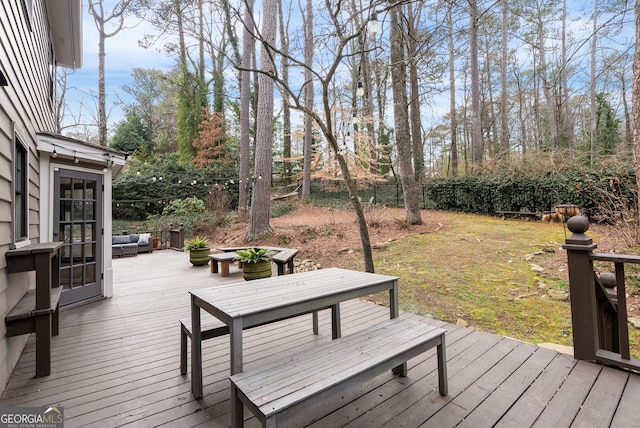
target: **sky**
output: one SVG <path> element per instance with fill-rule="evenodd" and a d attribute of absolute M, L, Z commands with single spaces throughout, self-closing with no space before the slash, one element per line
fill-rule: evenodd
<path fill-rule="evenodd" d="M 173 59 L 164 55 L 155 48 L 146 49 L 138 45 L 138 41 L 142 39 L 144 35 L 156 31 L 146 22 L 139 23 L 135 20 L 127 20 L 129 25 L 139 24 L 131 28 L 125 28 L 113 37 L 106 39 L 105 44 L 105 77 L 107 96 L 107 104 L 111 105 L 119 99 L 130 103 L 131 99 L 121 88 L 132 81 L 132 71 L 133 67 L 154 68 L 165 70 L 170 70 L 174 63 Z M 83 59 L 82 68 L 75 70 L 72 75 L 68 77 L 67 86 L 67 99 L 75 116 L 81 111 L 80 104 L 93 106 L 97 105 L 98 79 L 98 33 L 93 18 L 88 12 L 88 2 L 83 0 Z M 108 115 L 108 124 L 111 129 L 118 121 L 124 120 L 124 113 L 121 107 L 107 107 Z M 87 122 L 86 113 L 83 113 L 84 122 Z"/>
<path fill-rule="evenodd" d="M 147 34 L 153 34 L 157 32 L 150 24 L 131 18 L 126 21 L 129 27 L 122 30 L 116 36 L 106 39 L 106 76 L 108 125 L 111 132 L 119 121 L 124 120 L 124 112 L 121 105 L 117 106 L 117 101 L 132 102 L 131 98 L 121 88 L 132 81 L 132 71 L 133 67 L 153 68 L 168 70 L 174 66 L 174 60 L 158 50 L 159 46 L 146 49 L 139 46 L 138 42 Z M 93 18 L 88 12 L 88 0 L 83 0 L 83 66 L 69 77 L 67 97 L 75 120 L 81 110 L 85 111 L 79 121 L 83 123 L 95 122 L 80 105 L 90 106 L 90 110 L 96 111 L 98 80 L 98 35 Z M 436 120 L 448 111 L 448 94 L 441 94 L 442 99 L 435 100 L 428 115 L 427 121 Z M 574 12 L 573 16 L 582 15 L 583 19 L 571 21 L 573 34 L 583 34 L 591 31 L 588 13 Z M 575 0 L 569 0 L 572 10 L 581 11 L 576 5 Z M 107 11 L 116 0 L 104 0 Z"/>

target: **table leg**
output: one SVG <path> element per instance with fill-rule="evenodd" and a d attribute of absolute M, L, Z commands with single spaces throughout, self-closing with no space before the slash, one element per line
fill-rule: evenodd
<path fill-rule="evenodd" d="M 242 372 L 243 368 L 243 351 L 242 347 L 243 331 L 243 321 L 240 317 L 233 320 L 230 326 L 230 343 L 231 375 Z M 242 427 L 244 418 L 243 413 L 243 405 L 237 398 L 237 391 L 232 389 L 232 427 Z"/>
<path fill-rule="evenodd" d="M 191 295 L 191 321 L 192 327 L 191 348 L 191 365 L 192 371 L 191 382 L 192 392 L 195 399 L 202 398 L 203 394 L 202 377 L 202 358 L 201 335 L 201 321 L 200 308 L 196 305 L 195 296 Z"/>
<path fill-rule="evenodd" d="M 393 283 L 392 288 L 389 289 L 390 305 L 390 318 L 397 318 L 399 315 L 399 310 L 398 287 L 398 281 L 394 279 Z"/>
<path fill-rule="evenodd" d="M 390 317 L 391 319 L 399 317 L 399 310 L 398 287 L 398 281 L 394 279 L 392 287 L 389 291 L 390 299 Z M 407 364 L 406 362 L 392 369 L 393 373 L 402 377 L 405 377 L 407 374 Z"/>
<path fill-rule="evenodd" d="M 332 321 L 332 339 L 336 339 L 341 337 L 341 322 L 339 302 L 331 307 Z"/>
<path fill-rule="evenodd" d="M 242 372 L 243 368 L 243 349 L 242 345 L 243 337 L 243 319 L 238 318 L 233 320 L 230 326 L 230 344 L 231 374 L 236 374 Z"/>

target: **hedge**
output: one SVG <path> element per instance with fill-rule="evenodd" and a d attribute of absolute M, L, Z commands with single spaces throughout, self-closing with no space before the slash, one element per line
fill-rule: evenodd
<path fill-rule="evenodd" d="M 551 172 L 538 176 L 523 173 L 517 174 L 479 175 L 470 176 L 430 179 L 426 184 L 426 196 L 434 209 L 476 213 L 493 214 L 499 211 L 512 211 L 545 212 L 552 211 L 555 206 L 561 204 L 571 204 L 579 206 L 590 217 L 594 217 L 606 207 L 610 209 L 612 204 L 622 204 L 635 211 L 636 191 L 635 174 L 633 170 L 617 172 L 584 170 Z"/>

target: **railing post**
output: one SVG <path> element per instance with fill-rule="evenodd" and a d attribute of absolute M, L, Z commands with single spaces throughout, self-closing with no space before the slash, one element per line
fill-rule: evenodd
<path fill-rule="evenodd" d="M 568 220 L 567 227 L 574 234 L 567 238 L 563 247 L 567 252 L 570 293 L 574 356 L 578 360 L 594 360 L 598 344 L 598 322 L 593 263 L 590 257 L 591 252 L 597 247 L 584 233 L 589 229 L 589 220 L 583 216 L 574 216 Z"/>

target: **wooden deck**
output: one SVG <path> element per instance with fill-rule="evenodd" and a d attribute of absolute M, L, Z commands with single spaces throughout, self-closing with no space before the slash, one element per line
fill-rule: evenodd
<path fill-rule="evenodd" d="M 226 282 L 242 281 L 241 273 L 233 266 L 227 279 L 211 273 L 207 266 L 196 268 L 189 265 L 188 254 L 167 250 L 114 260 L 115 297 L 63 311 L 60 317 L 60 335 L 52 339 L 52 369 L 49 377 L 34 378 L 34 337 L 30 340 L 0 400 L 0 406 L 37 406 L 54 405 L 64 407 L 65 427 L 95 426 L 170 427 L 228 427 L 230 423 L 228 335 L 203 342 L 204 368 L 204 398 L 197 401 L 191 396 L 189 375 L 181 376 L 179 370 L 179 318 L 189 317 L 189 290 Z M 408 314 L 402 314 L 428 324 L 435 324 L 446 329 L 449 382 L 449 396 L 438 395 L 435 349 L 410 361 L 408 377 L 399 379 L 387 373 L 337 398 L 326 407 L 316 409 L 291 421 L 291 426 L 338 427 L 479 427 L 498 426 L 573 427 L 592 426 L 632 427 L 640 425 L 640 376 L 619 370 L 574 360 L 571 356 L 511 339 Z M 312 335 L 311 315 L 245 331 L 245 367 L 271 360 L 276 353 L 308 348 L 331 339 L 331 330 L 328 310 L 320 313 L 320 336 Z M 350 301 L 342 306 L 343 336 L 387 317 L 389 309 L 362 301 Z M 258 426 L 252 418 L 247 423 L 248 427 Z"/>

